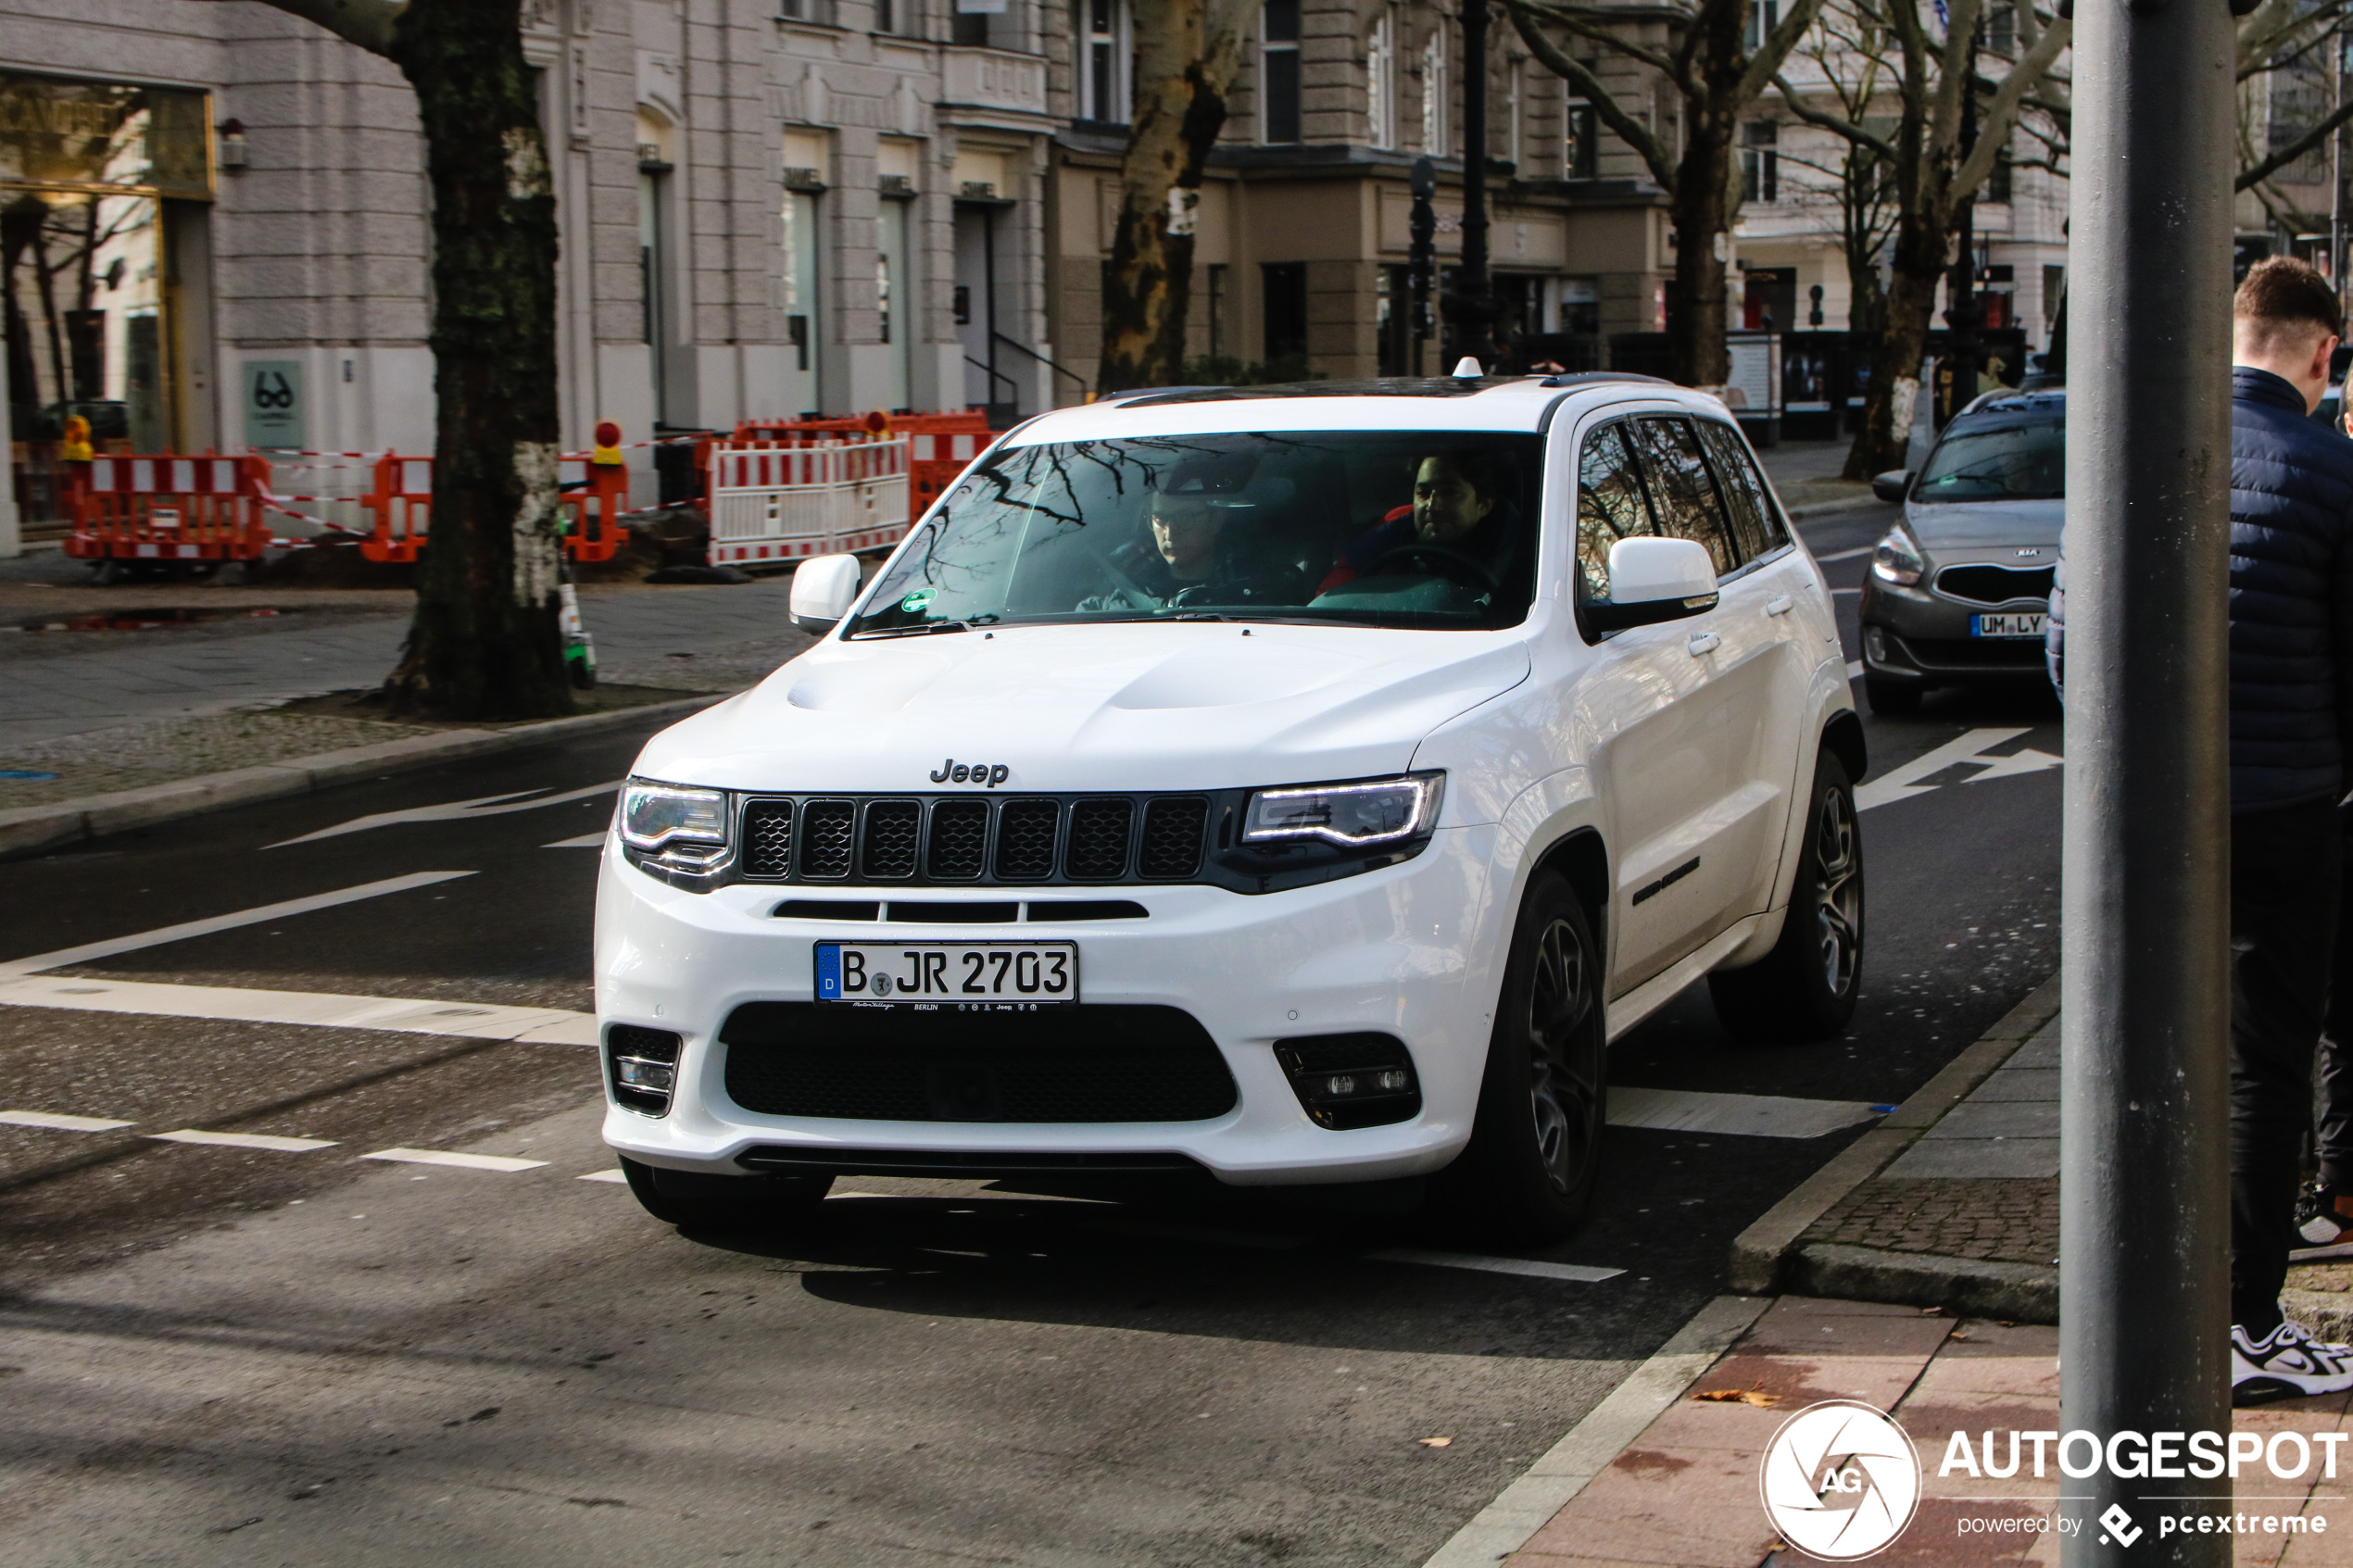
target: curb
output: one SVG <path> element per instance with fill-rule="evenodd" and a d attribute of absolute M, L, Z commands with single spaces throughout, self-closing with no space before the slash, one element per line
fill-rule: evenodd
<path fill-rule="evenodd" d="M 2060 982 L 2054 974 L 1871 1130 L 1856 1140 L 1745 1229 L 1731 1244 L 1730 1289 L 1747 1294 L 1803 1293 L 1924 1305 L 1957 1305 L 1980 1288 L 2001 1296 L 2014 1304 L 2032 1297 L 2032 1281 L 2012 1277 L 2013 1270 L 2036 1274 L 2035 1266 L 1946 1260 L 1860 1248 L 1821 1245 L 1796 1250 L 1804 1233 L 1857 1187 L 1876 1175 L 1987 1078 L 2059 1011 Z M 1988 1314 L 2039 1322 L 2023 1309 Z M 2056 1270 L 2042 1270 L 2050 1275 L 2050 1311 L 2056 1318 Z"/>
<path fill-rule="evenodd" d="M 0 811 L 0 859 L 236 806 L 308 793 L 330 785 L 469 757 L 565 740 L 621 728 L 646 718 L 683 717 L 736 694 L 719 693 L 500 729 L 445 731 L 95 796 Z"/>
<path fill-rule="evenodd" d="M 1574 1427 L 1430 1557 L 1423 1568 L 1489 1568 L 1516 1551 L 1667 1411 L 1743 1336 L 1770 1303 L 1762 1298 L 1730 1295 L 1716 1297 L 1586 1414 Z"/>
<path fill-rule="evenodd" d="M 1944 1308 L 1957 1314 L 2006 1321 L 2054 1324 L 2058 1322 L 2058 1271 L 2056 1267 L 1985 1260 L 1967 1260 L 1839 1244 L 1817 1244 L 1800 1248 L 1780 1270 L 1792 1293 L 1826 1298 Z"/>

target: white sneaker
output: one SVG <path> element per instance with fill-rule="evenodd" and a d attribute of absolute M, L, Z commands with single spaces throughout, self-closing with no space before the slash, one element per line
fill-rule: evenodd
<path fill-rule="evenodd" d="M 2308 1397 L 2353 1391 L 2353 1347 L 2317 1340 L 2301 1325 L 2284 1321 L 2262 1338 L 2252 1337 L 2245 1327 L 2234 1324 L 2232 1329 L 2233 1404 L 2240 1407 L 2282 1399 Z"/>

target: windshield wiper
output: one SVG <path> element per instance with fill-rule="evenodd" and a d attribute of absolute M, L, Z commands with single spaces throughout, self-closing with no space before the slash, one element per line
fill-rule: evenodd
<path fill-rule="evenodd" d="M 1000 619 L 996 613 L 986 613 L 967 619 L 950 619 L 906 626 L 871 629 L 851 633 L 853 639 L 886 638 L 968 632 L 976 626 L 993 623 Z"/>

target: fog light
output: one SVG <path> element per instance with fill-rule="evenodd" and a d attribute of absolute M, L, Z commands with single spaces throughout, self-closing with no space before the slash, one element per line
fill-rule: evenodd
<path fill-rule="evenodd" d="M 606 1041 L 613 1098 L 618 1104 L 643 1114 L 661 1117 L 670 1108 L 681 1043 L 678 1034 L 627 1024 L 613 1024 L 607 1029 Z"/>
<path fill-rule="evenodd" d="M 1863 629 L 1867 653 L 1874 662 L 1884 662 L 1886 658 L 1885 639 L 1882 630 L 1877 626 L 1868 626 Z"/>
<path fill-rule="evenodd" d="M 1276 1043 L 1274 1050 L 1311 1121 L 1329 1130 L 1348 1130 L 1407 1121 L 1418 1113 L 1422 1102 L 1410 1054 L 1403 1042 L 1388 1035 L 1365 1033 L 1285 1039 Z"/>

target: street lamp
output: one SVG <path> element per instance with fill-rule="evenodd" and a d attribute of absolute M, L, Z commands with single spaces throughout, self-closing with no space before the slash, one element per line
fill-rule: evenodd
<path fill-rule="evenodd" d="M 1463 0 L 1464 94 L 1463 208 L 1461 221 L 1461 257 L 1453 287 L 1446 291 L 1446 316 L 1454 328 L 1455 353 L 1477 359 L 1483 370 L 1492 372 L 1496 352 L 1491 332 L 1497 314 L 1489 271 L 1488 219 L 1485 182 L 1488 142 L 1487 122 L 1488 0 Z"/>

